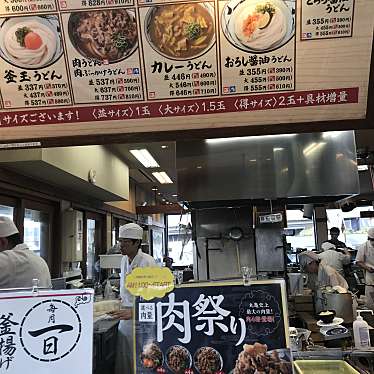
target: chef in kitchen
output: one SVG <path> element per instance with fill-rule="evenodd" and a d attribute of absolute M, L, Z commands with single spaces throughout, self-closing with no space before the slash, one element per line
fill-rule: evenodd
<path fill-rule="evenodd" d="M 13 221 L 9 218 L 4 216 L 0 216 L 0 289 L 9 288 L 29 288 L 33 286 L 33 279 L 38 279 L 40 287 L 51 287 L 51 278 L 49 269 L 47 264 L 43 259 L 28 248 L 26 244 L 22 243 L 19 231 Z"/>
<path fill-rule="evenodd" d="M 338 273 L 344 277 L 344 265 L 348 265 L 351 261 L 351 257 L 347 249 L 342 249 L 342 252 L 338 252 L 335 245 L 330 242 L 325 242 L 320 246 L 323 252 L 319 254 L 319 259 L 336 270 Z"/>
<path fill-rule="evenodd" d="M 299 262 L 303 271 L 307 273 L 314 274 L 318 274 L 316 288 L 324 287 L 328 286 L 332 287 L 339 286 L 348 291 L 348 285 L 345 279 L 333 268 L 320 259 L 318 255 L 314 252 L 310 251 L 305 251 L 299 254 Z"/>
<path fill-rule="evenodd" d="M 358 252 L 356 258 L 356 262 L 358 266 L 365 270 L 365 295 L 367 300 L 366 304 L 369 309 L 374 309 L 374 228 L 370 228 L 368 231 L 368 237 L 367 241 L 358 247 Z"/>
<path fill-rule="evenodd" d="M 132 310 L 134 298 L 125 287 L 126 277 L 134 269 L 138 267 L 156 267 L 157 265 L 154 259 L 149 255 L 142 252 L 141 248 L 141 244 L 143 236 L 143 229 L 138 225 L 134 223 L 130 223 L 119 227 L 119 241 L 121 252 L 123 256 L 121 263 L 120 292 L 121 300 L 121 310 L 110 312 L 111 316 L 120 320 L 118 331 L 116 363 L 115 374 L 131 374 L 134 372 L 133 353 Z"/>

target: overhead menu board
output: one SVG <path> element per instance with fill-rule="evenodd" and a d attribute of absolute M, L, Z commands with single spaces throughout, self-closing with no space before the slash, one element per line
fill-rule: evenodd
<path fill-rule="evenodd" d="M 86 134 L 104 134 L 201 128 L 293 122 L 365 118 L 374 13 L 374 3 L 369 0 L 320 1 L 314 0 L 189 0 L 9 0 L 0 6 L 0 132 L 2 140 L 66 136 Z M 184 116 L 183 124 L 174 120 Z"/>

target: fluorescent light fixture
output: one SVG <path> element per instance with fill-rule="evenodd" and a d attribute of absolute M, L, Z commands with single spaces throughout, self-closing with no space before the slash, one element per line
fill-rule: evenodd
<path fill-rule="evenodd" d="M 327 138 L 333 138 L 333 139 L 338 137 L 339 136 L 344 132 L 342 131 L 331 131 L 329 132 L 324 132 L 322 136 L 326 139 Z"/>
<path fill-rule="evenodd" d="M 276 147 L 272 149 L 274 150 L 272 151 L 276 152 L 278 151 L 282 151 L 285 149 L 280 147 Z"/>
<path fill-rule="evenodd" d="M 367 171 L 368 169 L 368 165 L 358 165 L 357 167 L 358 171 Z"/>
<path fill-rule="evenodd" d="M 135 150 L 130 150 L 130 152 L 144 167 L 149 168 L 155 168 L 160 166 L 157 162 L 149 152 L 147 149 L 133 149 Z"/>
<path fill-rule="evenodd" d="M 236 137 L 226 138 L 206 139 L 205 142 L 209 144 L 216 144 L 233 142 L 253 140 L 254 141 L 263 139 L 280 138 L 285 138 L 294 137 L 298 134 L 280 134 L 278 135 L 270 135 L 254 136 Z"/>
<path fill-rule="evenodd" d="M 173 183 L 173 182 L 167 174 L 166 172 L 162 171 L 160 172 L 153 172 L 152 175 L 162 184 L 169 184 Z"/>
<path fill-rule="evenodd" d="M 310 155 L 322 147 L 326 145 L 326 143 L 324 142 L 317 142 L 319 143 L 313 142 L 303 150 L 303 154 L 306 156 L 308 156 Z"/>

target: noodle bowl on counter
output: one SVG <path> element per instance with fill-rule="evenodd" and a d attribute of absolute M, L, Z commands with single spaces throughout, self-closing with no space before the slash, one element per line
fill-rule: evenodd
<path fill-rule="evenodd" d="M 0 44 L 2 57 L 12 64 L 25 68 L 41 68 L 55 61 L 62 54 L 62 48 L 59 47 L 60 41 L 60 37 L 57 32 L 57 28 L 54 30 L 56 26 L 48 20 L 40 17 L 16 17 L 18 18 L 9 19 L 4 22 L 1 27 Z M 59 23 L 56 17 L 55 22 Z"/>

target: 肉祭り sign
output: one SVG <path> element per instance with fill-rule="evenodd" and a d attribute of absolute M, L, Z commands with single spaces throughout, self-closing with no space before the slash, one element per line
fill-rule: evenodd
<path fill-rule="evenodd" d="M 272 369 L 271 373 L 292 373 L 291 356 L 288 343 L 288 328 L 285 287 L 284 281 L 256 281 L 247 286 L 237 283 L 221 283 L 199 284 L 176 288 L 165 297 L 147 301 L 137 298 L 135 308 L 135 373 L 153 372 L 162 373 L 242 373 L 244 368 L 267 372 Z"/>
<path fill-rule="evenodd" d="M 53 291 L 40 291 L 36 294 L 25 292 L 0 293 L 0 374 L 16 374 L 27 372 L 33 372 L 38 374 L 75 372 L 83 374 L 92 374 L 92 345 L 93 323 L 93 290 Z"/>
<path fill-rule="evenodd" d="M 81 135 L 189 129 L 275 123 L 365 118 L 374 13 L 374 2 L 370 0 L 325 0 L 225 0 L 193 1 L 171 0 L 166 3 L 160 0 L 57 0 L 22 0 L 3 4 L 0 9 L 0 139 L 5 140 Z M 182 123 L 174 120 L 179 116 L 185 117 Z"/>

